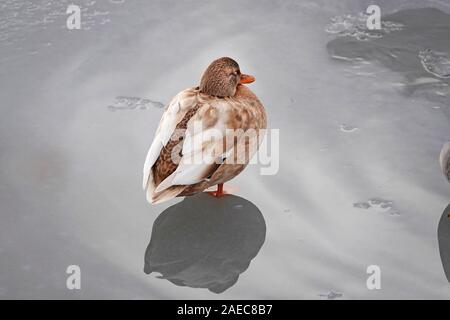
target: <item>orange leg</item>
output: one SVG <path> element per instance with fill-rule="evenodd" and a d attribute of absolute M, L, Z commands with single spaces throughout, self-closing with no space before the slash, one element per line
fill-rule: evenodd
<path fill-rule="evenodd" d="M 221 183 L 217 185 L 217 191 L 208 192 L 209 194 L 218 198 L 224 196 L 226 194 L 223 190 L 223 183 Z"/>
<path fill-rule="evenodd" d="M 224 195 L 225 194 L 223 190 L 223 183 L 219 183 L 221 184 L 218 184 L 217 188 L 216 197 L 220 197 Z"/>

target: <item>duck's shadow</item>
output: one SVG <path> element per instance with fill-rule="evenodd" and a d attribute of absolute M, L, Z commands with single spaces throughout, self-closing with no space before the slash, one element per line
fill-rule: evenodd
<path fill-rule="evenodd" d="M 266 228 L 264 219 L 258 208 L 251 202 L 238 196 L 228 195 L 221 198 L 214 198 L 204 192 L 191 197 L 187 197 L 182 201 L 164 210 L 157 218 L 154 223 L 150 242 L 145 253 L 145 273 L 157 272 L 161 274 L 160 278 L 166 279 L 178 286 L 186 286 L 196 288 L 206 288 L 215 293 L 220 293 L 228 289 L 236 283 L 240 274 L 247 269 L 252 259 L 257 255 L 265 240 Z"/>
<path fill-rule="evenodd" d="M 441 259 L 443 266 L 444 272 L 448 281 L 450 282 L 450 215 L 450 203 L 444 211 L 439 222 L 437 235 L 438 235 L 439 248 Z"/>

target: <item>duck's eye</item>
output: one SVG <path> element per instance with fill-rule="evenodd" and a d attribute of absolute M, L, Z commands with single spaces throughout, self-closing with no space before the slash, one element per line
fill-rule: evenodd
<path fill-rule="evenodd" d="M 236 76 L 239 74 L 235 71 L 231 73 L 230 76 Z"/>

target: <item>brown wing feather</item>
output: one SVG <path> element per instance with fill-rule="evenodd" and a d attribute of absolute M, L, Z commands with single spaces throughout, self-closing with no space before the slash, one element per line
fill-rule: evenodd
<path fill-rule="evenodd" d="M 182 141 L 185 137 L 185 133 L 180 135 L 179 133 L 184 131 L 187 127 L 188 121 L 195 115 L 199 108 L 201 104 L 197 104 L 197 105 L 187 112 L 183 119 L 177 125 L 174 133 L 169 141 L 166 146 L 162 149 L 160 154 L 152 169 L 154 177 L 155 184 L 158 185 L 166 178 L 176 170 L 178 164 L 172 161 L 172 156 L 173 152 L 181 152 L 182 148 Z"/>

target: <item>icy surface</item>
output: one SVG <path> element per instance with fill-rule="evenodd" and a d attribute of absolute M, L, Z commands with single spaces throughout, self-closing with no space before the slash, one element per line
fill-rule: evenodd
<path fill-rule="evenodd" d="M 325 28 L 326 32 L 340 36 L 348 36 L 353 37 L 359 40 L 366 40 L 372 38 L 381 38 L 384 34 L 403 29 L 404 25 L 400 23 L 396 23 L 391 21 L 381 20 L 381 30 L 369 30 L 366 25 L 369 15 L 364 13 L 360 13 L 356 16 L 352 15 L 337 16 L 332 18 L 330 23 Z"/>
<path fill-rule="evenodd" d="M 375 210 L 373 211 L 384 213 L 388 213 L 392 215 L 395 215 L 400 214 L 395 210 L 393 205 L 393 201 L 376 198 L 372 198 L 367 201 L 354 203 L 353 205 L 355 208 L 368 209 Z"/>
<path fill-rule="evenodd" d="M 343 132 L 348 132 L 348 133 L 357 131 L 358 129 L 357 127 L 350 125 L 345 124 L 341 124 L 340 126 L 340 130 Z"/>
<path fill-rule="evenodd" d="M 450 201 L 450 186 L 440 170 L 438 158 L 443 144 L 450 139 L 449 82 L 446 60 L 450 52 L 449 36 L 449 1 L 377 0 L 385 20 L 400 26 L 374 37 L 357 38 L 340 26 L 329 32 L 334 17 L 358 17 L 374 1 L 358 0 L 328 1 L 290 0 L 284 1 L 78 1 L 82 9 L 82 30 L 66 30 L 65 23 L 67 1 L 4 1 L 0 5 L 0 204 L 0 298 L 140 298 L 307 299 L 450 298 L 450 285 L 445 276 L 438 249 L 437 226 L 443 210 Z M 280 170 L 276 176 L 260 176 L 259 167 L 253 165 L 228 184 L 233 193 L 253 203 L 263 215 L 267 227 L 264 244 L 246 269 L 239 267 L 239 279 L 219 295 L 204 288 L 182 287 L 143 272 L 144 259 L 155 218 L 182 199 L 154 206 L 148 205 L 141 188 L 142 164 L 163 111 L 157 102 L 165 104 L 179 91 L 198 84 L 202 71 L 212 59 L 227 55 L 239 61 L 242 71 L 257 76 L 250 87 L 266 106 L 270 127 L 280 129 Z M 78 264 L 82 272 L 82 290 L 66 290 L 66 266 Z M 376 264 L 382 269 L 381 290 L 367 290 L 367 266 Z M 211 264 L 195 263 L 196 275 L 205 282 L 201 270 Z M 234 255 L 215 256 L 214 267 Z M 206 232 L 205 221 L 199 220 L 197 233 Z M 430 6 L 438 9 L 405 10 Z M 234 239 L 225 233 L 222 242 Z"/>
<path fill-rule="evenodd" d="M 341 298 L 343 295 L 344 294 L 335 292 L 331 291 L 327 292 L 329 293 L 323 294 L 319 294 L 319 298 L 320 297 L 324 299 L 331 300 L 338 298 Z"/>
<path fill-rule="evenodd" d="M 165 106 L 161 102 L 153 101 L 149 99 L 136 97 L 119 96 L 115 99 L 114 103 L 108 106 L 108 109 L 112 111 L 123 110 L 132 110 L 139 109 L 144 110 L 153 107 L 158 108 L 162 108 Z"/>
<path fill-rule="evenodd" d="M 439 53 L 435 52 L 430 49 L 426 49 L 419 52 L 419 57 L 423 66 L 425 70 L 434 75 L 441 78 L 446 78 L 450 77 L 450 53 Z"/>

